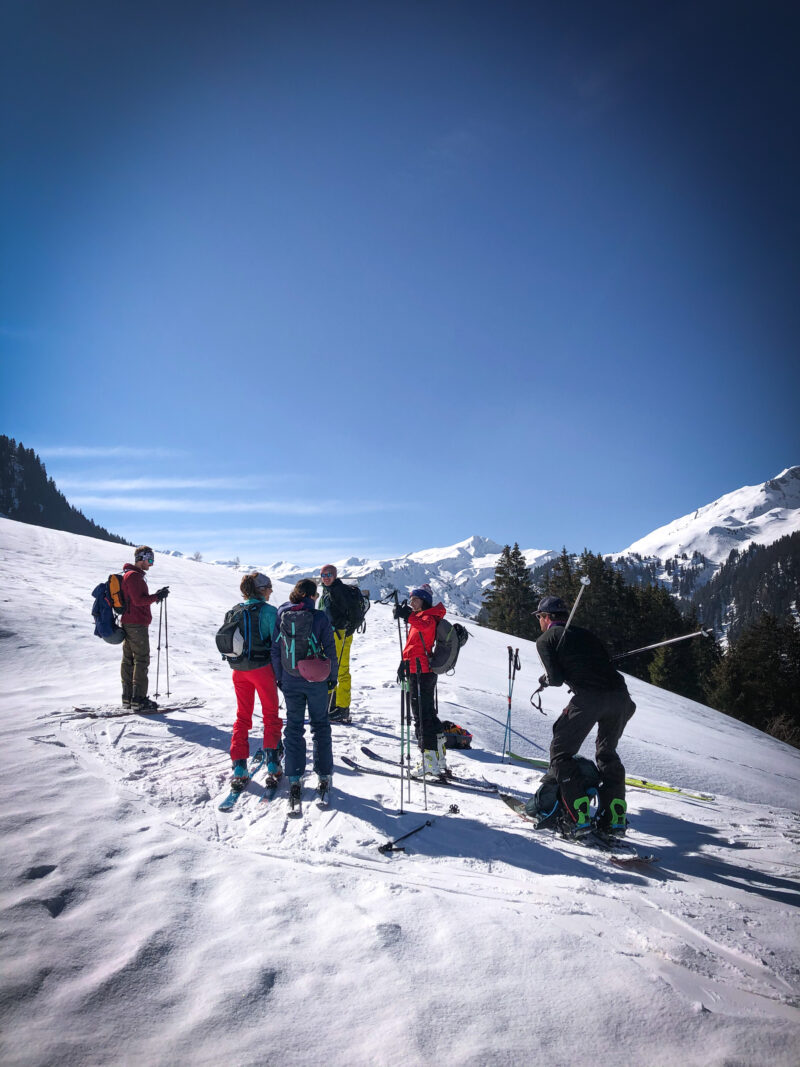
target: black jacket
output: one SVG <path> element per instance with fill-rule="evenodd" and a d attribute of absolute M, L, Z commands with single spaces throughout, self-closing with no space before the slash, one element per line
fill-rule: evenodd
<path fill-rule="evenodd" d="M 536 647 L 546 671 L 549 685 L 559 686 L 566 682 L 572 690 L 584 689 L 607 691 L 626 689 L 624 678 L 613 666 L 604 645 L 592 632 L 573 625 L 565 632 L 563 624 L 552 626 L 537 639 Z"/>
<path fill-rule="evenodd" d="M 348 595 L 345 584 L 337 577 L 329 587 L 321 586 L 321 592 L 319 604 L 319 609 L 324 611 L 328 617 L 334 630 L 347 630 L 349 619 Z"/>

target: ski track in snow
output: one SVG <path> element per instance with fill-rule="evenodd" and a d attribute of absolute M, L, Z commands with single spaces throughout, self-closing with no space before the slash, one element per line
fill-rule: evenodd
<path fill-rule="evenodd" d="M 205 706 L 165 715 L 75 718 L 73 704 L 107 704 L 118 696 L 119 650 L 92 637 L 90 590 L 126 558 L 125 547 L 0 520 L 3 778 L 0 817 L 4 846 L 0 899 L 6 963 L 0 987 L 0 1060 L 4 1065 L 213 1063 L 485 1065 L 566 1064 L 588 1052 L 597 1061 L 642 1064 L 795 1064 L 800 1038 L 798 911 L 800 753 L 712 710 L 631 679 L 637 711 L 620 748 L 630 773 L 716 796 L 711 802 L 631 789 L 632 841 L 660 859 L 649 869 L 616 869 L 598 853 L 536 834 L 493 796 L 431 786 L 426 816 L 417 782 L 405 815 L 398 815 L 399 781 L 350 771 L 340 757 L 366 762 L 361 745 L 396 759 L 399 712 L 397 625 L 389 610 L 375 605 L 353 647 L 354 726 L 333 726 L 335 773 L 330 809 L 317 808 L 309 772 L 301 820 L 289 817 L 286 785 L 264 806 L 262 770 L 230 815 L 216 811 L 230 781 L 229 743 L 235 705 L 229 670 L 215 653 L 213 633 L 238 594 L 230 570 L 158 555 L 150 585 L 170 584 L 170 699 L 201 697 Z M 500 760 L 507 711 L 506 636 L 472 625 L 455 677 L 440 680 L 440 711 L 475 733 L 474 750 L 450 754 L 455 771 L 524 797 L 534 791 L 540 772 Z M 543 717 L 527 704 L 540 670 L 533 645 L 519 640 L 523 667 L 515 685 L 512 724 L 515 750 L 545 756 L 553 719 L 569 697 L 564 690 L 546 690 Z M 426 821 L 434 823 L 402 843 L 408 851 L 384 856 L 377 847 Z M 159 690 L 167 691 L 163 651 Z M 279 604 L 289 589 L 275 585 Z"/>

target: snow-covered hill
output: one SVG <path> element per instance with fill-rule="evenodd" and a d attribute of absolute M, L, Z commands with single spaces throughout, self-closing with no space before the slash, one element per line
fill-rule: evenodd
<path fill-rule="evenodd" d="M 0 1061 L 4 1066 L 281 1064 L 290 1067 L 525 1067 L 536 1062 L 558 1067 L 589 1057 L 596 1063 L 788 1067 L 796 1063 L 800 1037 L 797 853 L 800 752 L 707 708 L 631 679 L 637 709 L 620 747 L 630 772 L 717 795 L 711 802 L 644 790 L 630 790 L 631 840 L 661 857 L 654 868 L 623 871 L 585 850 L 534 833 L 491 795 L 430 787 L 426 814 L 419 785 L 399 816 L 397 780 L 349 771 L 341 757 L 360 758 L 363 743 L 394 759 L 398 748 L 397 626 L 388 607 L 374 606 L 354 647 L 354 726 L 334 728 L 335 792 L 332 810 L 319 811 L 308 798 L 303 820 L 287 819 L 285 796 L 265 808 L 257 778 L 231 817 L 217 813 L 216 803 L 226 790 L 233 694 L 229 672 L 216 653 L 212 634 L 237 595 L 238 576 L 227 569 L 159 555 L 151 575 L 154 585 L 169 584 L 170 689 L 174 696 L 202 696 L 204 708 L 170 715 L 73 718 L 73 704 L 117 699 L 119 651 L 93 637 L 90 590 L 127 558 L 122 546 L 0 520 L 0 736 L 2 740 L 0 906 L 4 945 L 0 998 Z M 535 790 L 539 773 L 500 761 L 508 705 L 507 636 L 471 625 L 455 676 L 440 680 L 441 712 L 474 732 L 474 748 L 451 757 L 455 769 L 524 796 Z M 566 694 L 554 688 L 544 693 L 545 716 L 532 711 L 527 699 L 540 671 L 533 645 L 517 639 L 522 662 L 512 701 L 513 749 L 542 757 Z M 403 853 L 381 854 L 377 845 L 428 820 Z"/>

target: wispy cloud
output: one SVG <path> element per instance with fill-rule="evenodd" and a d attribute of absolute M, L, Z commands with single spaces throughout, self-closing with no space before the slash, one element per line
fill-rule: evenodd
<path fill-rule="evenodd" d="M 59 478 L 58 483 L 60 490 L 77 490 L 95 492 L 116 492 L 189 489 L 255 489 L 264 484 L 263 480 L 250 477 L 200 478 L 91 478 L 66 476 Z"/>
<path fill-rule="evenodd" d="M 172 458 L 186 455 L 185 451 L 176 449 L 118 446 L 51 446 L 49 447 L 40 447 L 36 450 L 40 456 L 47 458 L 131 458 L 135 459 L 144 458 Z"/>
<path fill-rule="evenodd" d="M 70 503 L 80 508 L 96 508 L 111 511 L 161 512 L 218 514 L 257 513 L 290 514 L 311 516 L 336 514 L 341 515 L 359 514 L 395 510 L 405 505 L 398 502 L 321 500 L 317 501 L 291 500 L 211 500 L 187 498 L 104 496 L 89 495 L 71 497 Z"/>

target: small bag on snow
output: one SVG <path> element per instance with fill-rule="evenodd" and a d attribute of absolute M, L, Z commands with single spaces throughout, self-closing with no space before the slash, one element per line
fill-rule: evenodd
<path fill-rule="evenodd" d="M 445 720 L 441 722 L 444 730 L 445 743 L 445 747 L 449 749 L 467 749 L 471 747 L 471 742 L 474 736 L 468 731 L 449 720 Z"/>

